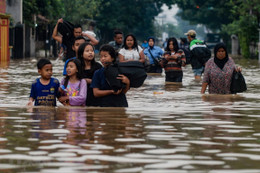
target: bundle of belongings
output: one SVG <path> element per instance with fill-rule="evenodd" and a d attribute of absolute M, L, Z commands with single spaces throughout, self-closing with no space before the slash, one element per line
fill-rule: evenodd
<path fill-rule="evenodd" d="M 138 61 L 131 61 L 127 62 L 122 62 L 116 63 L 105 68 L 105 72 L 106 79 L 107 81 L 114 91 L 117 91 L 125 87 L 121 80 L 117 79 L 118 75 L 121 74 L 125 75 L 130 81 L 130 87 L 138 88 L 139 87 L 143 84 L 147 76 L 143 63 L 142 63 Z"/>

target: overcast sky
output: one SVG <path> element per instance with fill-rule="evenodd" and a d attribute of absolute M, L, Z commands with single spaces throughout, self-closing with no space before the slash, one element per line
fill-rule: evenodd
<path fill-rule="evenodd" d="M 170 23 L 177 24 L 177 22 L 175 18 L 176 13 L 177 15 L 178 9 L 177 5 L 172 5 L 172 8 L 171 9 L 167 9 L 169 8 L 165 5 L 163 5 L 162 8 L 163 12 L 159 14 L 156 18 L 156 19 L 159 23 L 160 24 Z"/>

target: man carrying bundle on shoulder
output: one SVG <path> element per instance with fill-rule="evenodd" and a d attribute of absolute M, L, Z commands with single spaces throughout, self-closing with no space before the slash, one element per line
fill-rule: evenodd
<path fill-rule="evenodd" d="M 75 39 L 76 38 L 80 36 L 87 37 L 90 43 L 94 45 L 96 45 L 100 42 L 98 40 L 90 34 L 88 33 L 82 32 L 82 28 L 81 25 L 77 24 L 78 25 L 73 25 L 73 24 L 60 18 L 61 19 L 58 19 L 57 23 L 53 31 L 52 38 L 62 44 L 66 46 L 67 50 L 66 51 L 66 56 L 64 60 L 65 61 L 76 56 L 76 54 L 72 47 Z M 57 34 L 60 33 L 61 35 Z"/>

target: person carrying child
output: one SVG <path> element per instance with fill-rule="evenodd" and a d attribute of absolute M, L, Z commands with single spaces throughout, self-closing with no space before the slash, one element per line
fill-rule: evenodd
<path fill-rule="evenodd" d="M 83 79 L 82 73 L 82 69 L 81 64 L 79 59 L 71 59 L 68 63 L 66 68 L 67 76 L 61 81 L 61 85 L 59 89 L 60 93 L 61 91 L 61 96 L 59 99 L 59 100 L 63 105 L 68 106 L 85 106 L 85 103 L 87 95 L 87 85 L 86 80 Z"/>
<path fill-rule="evenodd" d="M 128 103 L 125 95 L 130 88 L 130 83 L 129 79 L 125 76 L 120 74 L 118 75 L 117 79 L 122 81 L 123 84 L 125 84 L 125 87 L 115 91 L 111 87 L 107 81 L 105 75 L 105 68 L 106 68 L 112 65 L 116 60 L 116 53 L 113 47 L 109 45 L 103 45 L 100 49 L 100 60 L 104 67 L 103 67 L 95 72 L 93 77 L 92 82 L 90 87 L 94 89 L 93 90 L 94 96 L 98 98 L 99 102 L 98 106 L 105 107 L 128 107 Z"/>
<path fill-rule="evenodd" d="M 36 79 L 33 83 L 32 83 L 30 96 L 29 101 L 26 106 L 33 106 L 33 101 L 35 106 L 56 106 L 56 98 L 58 97 L 59 81 L 55 78 L 52 77 L 52 66 L 51 62 L 47 59 L 43 58 L 44 59 L 40 59 L 37 63 L 38 73 L 39 73 L 41 77 Z"/>
<path fill-rule="evenodd" d="M 67 48 L 66 58 L 63 60 L 65 61 L 71 58 L 75 57 L 76 52 L 75 51 L 72 47 L 74 39 L 80 36 L 86 37 L 93 45 L 97 45 L 99 42 L 96 38 L 91 35 L 92 34 L 82 32 L 82 26 L 78 24 L 74 25 L 67 21 L 65 21 L 61 18 L 59 19 L 58 19 L 57 23 L 53 29 L 52 38 L 60 43 L 65 45 Z M 67 27 L 63 26 L 66 31 L 69 30 L 67 25 L 68 25 L 74 29 L 70 32 L 74 33 L 71 35 L 68 33 L 69 31 L 65 33 L 63 33 L 64 35 L 60 34 L 62 35 L 57 34 L 59 33 L 58 28 L 59 28 L 59 24 L 63 24 L 62 23 L 66 24 Z"/>
<path fill-rule="evenodd" d="M 95 52 L 94 46 L 90 43 L 86 42 L 86 43 L 81 44 L 79 48 L 78 49 L 78 58 L 81 62 L 81 63 L 83 70 L 83 78 L 86 80 L 87 84 L 87 93 L 86 106 L 97 106 L 97 100 L 94 96 L 93 93 L 93 89 L 89 87 L 91 86 L 93 76 L 95 71 L 103 67 L 102 66 L 100 63 L 99 63 L 95 61 L 95 55 L 94 50 Z"/>

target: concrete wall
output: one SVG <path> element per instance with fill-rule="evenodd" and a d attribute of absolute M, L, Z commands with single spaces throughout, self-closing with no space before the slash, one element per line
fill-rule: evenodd
<path fill-rule="evenodd" d="M 23 6 L 23 0 L 6 0 L 6 13 L 11 15 L 11 17 L 13 20 L 13 26 L 14 26 L 18 23 L 23 24 L 23 10 L 22 12 Z M 24 28 L 23 33 L 24 38 L 23 43 L 23 55 L 26 57 L 35 57 L 35 35 L 36 34 L 32 35 L 33 32 L 31 31 L 35 28 L 30 28 L 24 25 L 23 30 Z"/>
<path fill-rule="evenodd" d="M 11 17 L 14 21 L 14 25 L 19 22 L 22 23 L 23 23 L 23 14 L 22 10 L 23 8 L 22 3 L 23 5 L 23 0 L 6 0 L 6 12 L 7 14 L 11 14 Z"/>
<path fill-rule="evenodd" d="M 239 55 L 239 41 L 238 36 L 234 35 L 232 35 L 231 38 L 232 49 L 231 52 L 232 55 Z"/>

